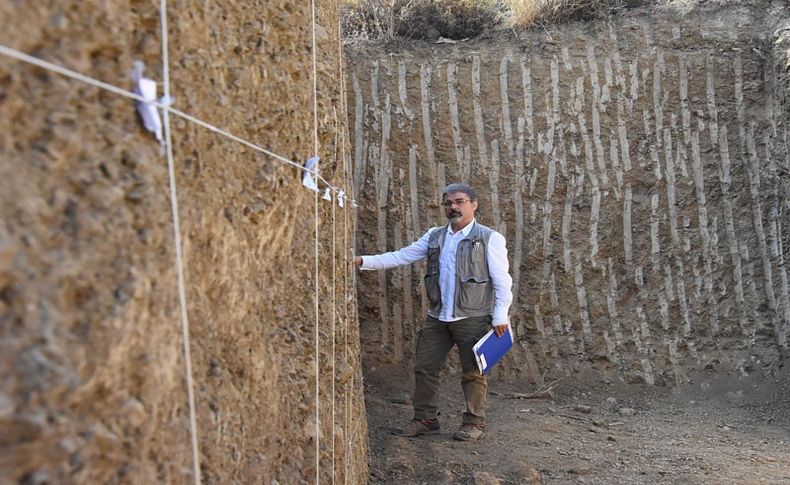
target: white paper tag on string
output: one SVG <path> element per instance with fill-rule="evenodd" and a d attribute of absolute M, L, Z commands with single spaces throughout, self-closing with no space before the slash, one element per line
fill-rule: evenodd
<path fill-rule="evenodd" d="M 304 165 L 304 169 L 302 180 L 303 185 L 312 191 L 316 192 L 320 192 L 315 178 L 312 173 L 308 171 L 317 171 L 318 164 L 321 159 L 317 156 L 307 159 Z"/>
<path fill-rule="evenodd" d="M 331 188 L 327 187 L 325 190 L 324 194 L 322 197 L 323 200 L 332 201 Z"/>
<path fill-rule="evenodd" d="M 143 121 L 145 128 L 154 134 L 156 138 L 160 143 L 163 141 L 162 130 L 162 123 L 156 106 L 151 103 L 156 101 L 156 92 L 157 90 L 156 81 L 143 77 L 144 64 L 140 61 L 134 61 L 134 67 L 133 78 L 135 85 L 134 92 L 144 98 L 146 102 L 137 102 L 137 109 Z"/>
<path fill-rule="evenodd" d="M 341 190 L 338 195 L 337 198 L 338 204 L 340 208 L 344 208 L 345 202 L 345 192 Z"/>

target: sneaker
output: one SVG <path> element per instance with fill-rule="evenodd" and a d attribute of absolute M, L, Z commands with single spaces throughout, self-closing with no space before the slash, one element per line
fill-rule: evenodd
<path fill-rule="evenodd" d="M 397 436 L 408 437 L 414 437 L 422 435 L 432 435 L 439 434 L 440 430 L 440 426 L 437 419 L 415 419 L 402 428 L 393 430 L 392 433 Z"/>
<path fill-rule="evenodd" d="M 485 424 L 481 423 L 477 424 L 471 423 L 464 423 L 461 427 L 454 435 L 454 439 L 460 441 L 475 441 L 480 440 L 484 436 L 485 432 Z"/>

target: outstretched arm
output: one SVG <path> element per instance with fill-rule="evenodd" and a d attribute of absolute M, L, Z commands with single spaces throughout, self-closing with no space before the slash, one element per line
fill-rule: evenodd
<path fill-rule="evenodd" d="M 507 256 L 507 251 L 505 239 L 501 234 L 495 232 L 491 236 L 488 243 L 487 256 L 489 271 L 494 291 L 494 305 L 492 317 L 492 325 L 498 337 L 502 336 L 506 330 L 509 323 L 508 315 L 510 306 L 513 299 L 512 290 L 512 279 L 509 273 L 509 264 Z"/>
<path fill-rule="evenodd" d="M 389 252 L 378 255 L 362 256 L 356 256 L 353 263 L 362 270 L 372 270 L 387 269 L 412 263 L 423 259 L 427 256 L 428 242 L 431 231 L 430 229 L 418 240 L 408 246 L 397 251 Z"/>

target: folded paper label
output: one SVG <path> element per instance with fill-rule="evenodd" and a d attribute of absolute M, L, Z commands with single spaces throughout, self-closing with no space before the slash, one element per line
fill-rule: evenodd
<path fill-rule="evenodd" d="M 317 156 L 309 158 L 304 165 L 304 170 L 302 178 L 302 182 L 305 187 L 315 192 L 320 192 L 317 183 L 317 176 L 315 179 L 312 172 L 317 170 L 318 165 L 320 158 Z"/>
<path fill-rule="evenodd" d="M 154 134 L 156 138 L 160 143 L 163 141 L 162 129 L 162 123 L 156 106 L 152 103 L 156 102 L 157 85 L 154 80 L 143 77 L 142 73 L 144 68 L 143 63 L 135 60 L 133 77 L 135 84 L 134 92 L 144 98 L 146 102 L 137 102 L 137 108 L 146 129 Z"/>

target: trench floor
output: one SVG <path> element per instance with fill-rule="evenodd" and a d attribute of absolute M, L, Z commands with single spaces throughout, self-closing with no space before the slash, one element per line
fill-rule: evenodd
<path fill-rule="evenodd" d="M 470 484 L 577 483 L 604 484 L 649 483 L 716 484 L 790 483 L 790 377 L 736 378 L 704 375 L 682 388 L 663 388 L 613 382 L 594 373 L 561 380 L 552 389 L 553 398 L 528 398 L 524 396 L 548 386 L 490 381 L 487 411 L 487 436 L 476 443 L 454 442 L 451 435 L 460 424 L 463 405 L 459 376 L 447 373 L 443 383 L 440 421 L 443 433 L 429 437 L 403 438 L 390 435 L 391 429 L 403 425 L 413 416 L 410 402 L 411 378 L 402 367 L 368 365 L 365 381 L 371 463 L 370 483 L 424 484 Z"/>

